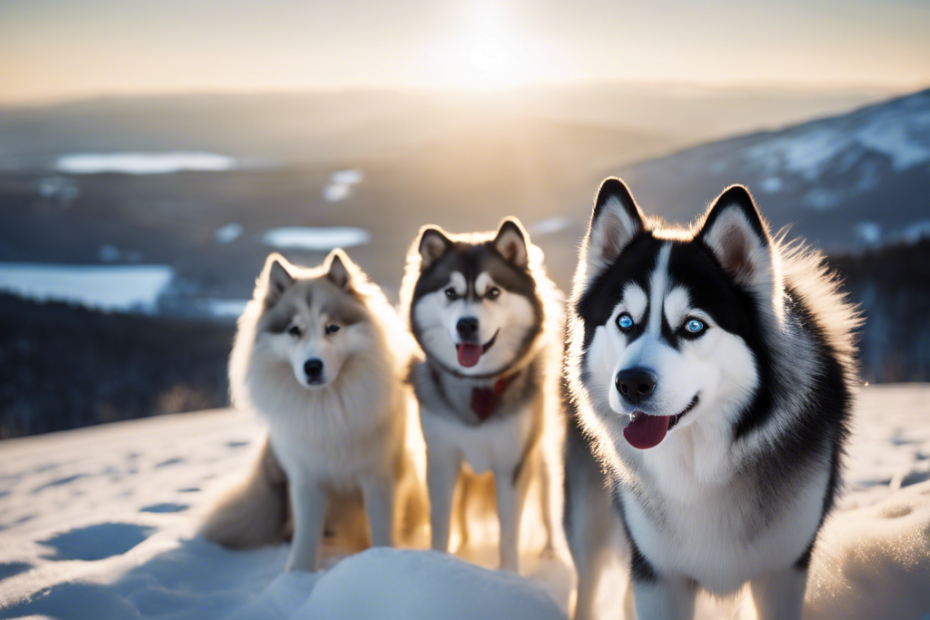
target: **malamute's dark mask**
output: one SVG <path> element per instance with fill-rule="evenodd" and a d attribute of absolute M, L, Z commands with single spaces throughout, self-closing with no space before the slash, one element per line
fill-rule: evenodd
<path fill-rule="evenodd" d="M 524 357 L 541 331 L 542 309 L 530 267 L 530 247 L 527 233 L 516 218 L 506 218 L 494 235 L 452 235 L 435 226 L 423 227 L 418 241 L 419 271 L 411 300 L 410 321 L 415 337 L 431 361 L 459 374 L 471 376 L 493 376 L 505 372 Z"/>

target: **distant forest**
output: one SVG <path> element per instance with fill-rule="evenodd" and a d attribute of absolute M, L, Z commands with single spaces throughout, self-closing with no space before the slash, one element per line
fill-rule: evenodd
<path fill-rule="evenodd" d="M 833 256 L 827 261 L 843 280 L 843 289 L 849 292 L 851 300 L 859 304 L 865 320 L 858 337 L 860 374 L 864 381 L 875 382 L 930 381 L 930 237 L 911 244 L 892 245 L 860 254 Z"/>
<path fill-rule="evenodd" d="M 149 316 L 104 313 L 60 303 L 35 303 L 5 294 L 0 299 L 0 438 L 23 436 L 162 414 L 225 406 L 228 402 L 226 363 L 234 332 L 232 323 L 171 319 Z M 860 305 L 866 320 L 858 338 L 863 382 L 930 381 L 930 239 L 913 244 L 891 246 L 861 254 L 830 257 L 829 264 L 838 273 L 852 300 Z"/>
<path fill-rule="evenodd" d="M 0 439 L 76 428 L 108 422 L 224 406 L 227 402 L 226 364 L 235 329 L 232 324 L 100 312 L 60 303 L 35 303 L 5 294 L 0 299 Z"/>

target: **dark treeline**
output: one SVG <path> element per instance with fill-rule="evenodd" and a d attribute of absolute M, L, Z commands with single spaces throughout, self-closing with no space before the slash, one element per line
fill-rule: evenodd
<path fill-rule="evenodd" d="M 8 295 L 0 295 L 0 439 L 81 427 L 113 421 L 222 406 L 227 403 L 226 363 L 233 336 L 233 325 L 189 320 L 169 320 L 158 317 L 103 313 L 59 303 L 34 303 Z"/>
<path fill-rule="evenodd" d="M 830 257 L 829 262 L 843 280 L 843 287 L 860 307 L 865 319 L 858 341 L 861 377 L 866 382 L 930 381 L 930 239 L 925 238 L 915 243 L 888 246 L 860 254 Z"/>
<path fill-rule="evenodd" d="M 28 435 L 160 414 L 225 406 L 227 401 L 226 363 L 233 336 L 232 324 L 158 317 L 103 313 L 59 303 L 36 303 L 0 294 L 0 439 Z M 861 254 L 830 257 L 829 264 L 843 278 L 843 287 L 860 306 L 866 319 L 859 335 L 861 378 L 868 382 L 930 381 L 930 239 L 913 244 L 891 246 Z"/>

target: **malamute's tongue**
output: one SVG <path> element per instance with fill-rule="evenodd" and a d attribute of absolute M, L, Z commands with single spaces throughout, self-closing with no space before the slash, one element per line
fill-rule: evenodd
<path fill-rule="evenodd" d="M 635 418 L 623 431 L 624 437 L 632 447 L 643 450 L 657 446 L 665 438 L 670 422 L 670 416 L 655 416 L 638 413 Z"/>
<path fill-rule="evenodd" d="M 477 364 L 482 354 L 482 346 L 478 344 L 458 344 L 457 347 L 458 361 L 461 366 L 466 367 L 472 367 Z"/>

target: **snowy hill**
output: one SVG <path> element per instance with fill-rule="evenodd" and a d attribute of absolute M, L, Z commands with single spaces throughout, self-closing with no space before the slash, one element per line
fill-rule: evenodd
<path fill-rule="evenodd" d="M 356 556 L 320 573 L 279 576 L 288 552 L 284 546 L 245 552 L 229 552 L 192 537 L 198 514 L 215 490 L 249 460 L 263 429 L 250 415 L 222 410 L 134 421 L 4 442 L 0 457 L 0 618 L 31 617 L 104 620 L 129 618 L 196 619 L 233 618 L 291 619 L 322 618 L 395 618 L 406 612 L 425 618 L 521 617 L 558 618 L 568 606 L 572 581 L 570 565 L 563 559 L 545 560 L 527 552 L 522 578 L 481 569 L 431 553 L 375 551 Z M 815 553 L 805 616 L 807 620 L 897 618 L 917 620 L 930 612 L 930 435 L 930 384 L 872 386 L 863 389 L 850 453 L 846 492 Z M 745 595 L 733 601 L 700 600 L 699 618 L 752 618 Z M 618 571 L 611 586 L 602 589 L 602 602 L 608 618 L 618 618 L 626 588 Z M 492 554 L 493 540 L 481 539 L 469 555 L 484 563 Z M 331 555 L 325 564 L 331 567 L 339 558 Z"/>
<path fill-rule="evenodd" d="M 930 233 L 930 89 L 835 117 L 809 122 L 779 131 L 758 133 L 700 146 L 626 168 L 622 174 L 646 209 L 655 209 L 670 220 L 691 220 L 700 204 L 706 204 L 727 184 L 742 183 L 753 189 L 765 214 L 778 227 L 792 223 L 792 233 L 833 250 L 867 247 L 894 240 L 911 239 Z"/>

